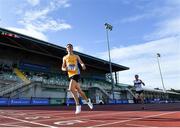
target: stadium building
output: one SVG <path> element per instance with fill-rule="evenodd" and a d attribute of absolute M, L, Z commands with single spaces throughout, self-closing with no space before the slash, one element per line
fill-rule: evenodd
<path fill-rule="evenodd" d="M 12 105 L 25 104 L 43 105 L 51 104 L 68 104 L 73 103 L 72 97 L 70 97 L 68 90 L 68 82 L 67 74 L 61 71 L 62 58 L 66 53 L 66 49 L 62 47 L 53 44 L 20 34 L 15 32 L 0 28 L 0 94 L 1 98 L 0 103 L 7 104 L 14 104 Z M 93 103 L 133 103 L 133 89 L 130 89 L 128 85 L 118 83 L 118 79 L 117 72 L 130 69 L 128 67 L 112 63 L 112 70 L 114 74 L 114 79 L 115 83 L 113 88 L 114 92 L 115 99 L 112 99 L 112 92 L 111 94 L 112 86 L 109 76 L 109 62 L 101 59 L 84 54 L 79 52 L 75 52 L 75 54 L 79 55 L 83 61 L 86 65 L 87 69 L 86 71 L 81 71 L 82 76 L 81 85 L 82 88 L 88 96 L 92 99 Z M 166 95 L 161 91 L 155 91 L 145 90 L 145 97 L 148 99 L 153 99 L 157 98 L 164 99 L 170 95 Z M 180 95 L 178 94 L 173 94 L 174 95 Z"/>

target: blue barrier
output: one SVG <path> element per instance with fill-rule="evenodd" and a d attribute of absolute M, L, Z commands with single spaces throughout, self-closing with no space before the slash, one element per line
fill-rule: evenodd
<path fill-rule="evenodd" d="M 49 105 L 49 99 L 32 99 L 31 104 L 34 105 Z"/>
<path fill-rule="evenodd" d="M 73 98 L 68 98 L 67 100 L 66 98 L 66 103 L 67 105 L 74 104 L 75 104 L 75 102 Z"/>
<path fill-rule="evenodd" d="M 122 100 L 116 100 L 116 104 L 122 104 Z"/>
<path fill-rule="evenodd" d="M 116 100 L 114 100 L 110 99 L 109 102 L 109 104 L 116 104 Z"/>
<path fill-rule="evenodd" d="M 49 105 L 49 99 L 29 99 L 25 98 L 15 99 L 1 98 L 0 99 L 0 106 L 5 105 Z"/>
<path fill-rule="evenodd" d="M 124 100 L 118 99 L 119 100 L 115 99 L 115 100 L 110 99 L 109 102 L 109 104 L 128 104 L 130 102 L 128 100 Z"/>
<path fill-rule="evenodd" d="M 124 104 L 128 104 L 129 103 L 128 100 L 122 100 L 123 105 Z"/>
<path fill-rule="evenodd" d="M 8 103 L 9 99 L 7 98 L 0 98 L 0 105 L 8 105 Z"/>
<path fill-rule="evenodd" d="M 71 105 L 75 105 L 75 102 L 73 98 L 70 98 L 66 99 L 66 102 L 67 106 Z M 79 98 L 79 104 L 82 105 L 83 105 L 82 98 Z"/>
<path fill-rule="evenodd" d="M 30 101 L 32 100 L 29 99 L 11 99 L 9 103 L 9 105 L 30 105 Z"/>

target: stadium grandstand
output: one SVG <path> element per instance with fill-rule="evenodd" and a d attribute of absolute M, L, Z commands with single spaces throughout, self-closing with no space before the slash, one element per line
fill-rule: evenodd
<path fill-rule="evenodd" d="M 0 98 L 0 105 L 46 105 L 73 104 L 74 102 L 70 96 L 68 90 L 67 91 L 69 80 L 68 82 L 67 74 L 61 71 L 62 58 L 66 53 L 66 49 L 62 47 L 24 35 L 2 28 L 0 28 Z M 82 75 L 81 85 L 86 94 L 91 98 L 94 104 L 113 104 L 130 103 L 134 103 L 134 93 L 135 91 L 132 85 L 123 84 L 118 82 L 118 78 L 117 73 L 124 70 L 128 70 L 130 68 L 118 64 L 112 63 L 112 72 L 113 70 L 115 84 L 114 85 L 114 100 L 111 92 L 112 90 L 112 85 L 110 81 L 109 74 L 109 62 L 101 59 L 77 52 L 74 54 L 78 54 L 85 63 L 87 67 L 87 71 L 81 73 Z M 168 91 L 166 93 L 161 90 L 145 90 L 145 98 L 146 102 L 156 102 L 168 100 L 173 102 L 180 99 L 180 95 L 178 92 Z"/>

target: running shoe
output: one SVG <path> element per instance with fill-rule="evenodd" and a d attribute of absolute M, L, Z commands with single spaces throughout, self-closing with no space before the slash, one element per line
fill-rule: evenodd
<path fill-rule="evenodd" d="M 75 114 L 79 114 L 81 111 L 81 107 L 82 106 L 78 105 L 77 104 Z"/>
<path fill-rule="evenodd" d="M 90 98 L 89 98 L 87 103 L 90 109 L 93 109 L 93 105 Z"/>

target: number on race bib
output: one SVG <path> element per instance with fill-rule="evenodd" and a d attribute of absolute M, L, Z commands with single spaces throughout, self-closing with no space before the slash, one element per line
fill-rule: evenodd
<path fill-rule="evenodd" d="M 68 71 L 75 71 L 76 70 L 76 66 L 73 64 L 74 65 L 70 64 L 72 65 L 68 65 Z"/>

